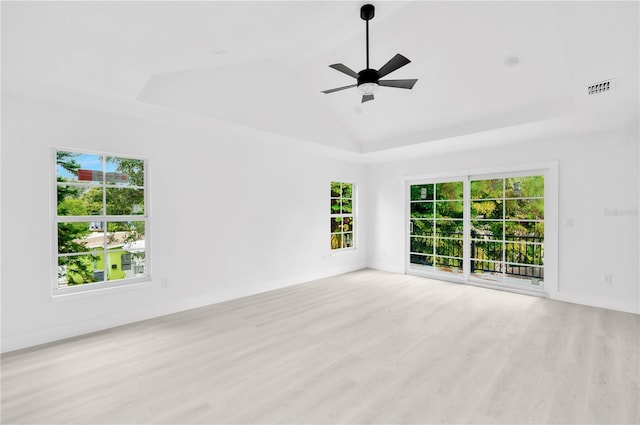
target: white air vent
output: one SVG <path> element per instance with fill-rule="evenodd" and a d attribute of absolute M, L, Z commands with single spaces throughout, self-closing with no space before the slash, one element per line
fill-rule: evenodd
<path fill-rule="evenodd" d="M 613 90 L 615 87 L 615 79 L 607 80 L 592 84 L 587 87 L 587 91 L 588 95 L 591 95 L 603 93 Z"/>

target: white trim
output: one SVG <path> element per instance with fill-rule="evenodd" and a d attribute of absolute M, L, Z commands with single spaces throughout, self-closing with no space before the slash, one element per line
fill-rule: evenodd
<path fill-rule="evenodd" d="M 482 175 L 483 178 L 492 178 L 493 175 L 497 178 L 513 177 L 520 175 L 519 173 L 523 172 L 550 169 L 558 166 L 558 161 L 544 161 L 546 162 L 528 163 L 524 163 L 505 166 L 499 166 L 483 168 L 463 169 L 426 174 L 408 175 L 403 176 L 403 181 L 428 180 L 435 183 L 448 181 L 452 178 L 464 178 L 467 176 Z"/>
<path fill-rule="evenodd" d="M 116 290 L 127 290 L 131 288 L 136 288 L 142 286 L 150 286 L 152 279 L 148 276 L 122 279 L 111 281 L 105 281 L 57 288 L 52 295 L 54 300 L 58 300 L 84 297 L 101 293 L 104 291 L 114 292 Z"/>

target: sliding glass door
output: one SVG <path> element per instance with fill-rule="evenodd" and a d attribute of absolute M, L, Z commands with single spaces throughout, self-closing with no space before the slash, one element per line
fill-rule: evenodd
<path fill-rule="evenodd" d="M 408 252 L 408 272 L 418 274 L 455 277 L 470 282 L 481 282 L 533 290 L 544 289 L 544 216 L 545 206 L 544 175 L 540 173 L 527 173 L 522 175 L 484 176 L 465 176 L 447 181 L 421 181 L 409 183 Z"/>

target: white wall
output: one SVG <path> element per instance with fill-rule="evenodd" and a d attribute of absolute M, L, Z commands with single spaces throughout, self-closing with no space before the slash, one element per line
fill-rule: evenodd
<path fill-rule="evenodd" d="M 66 106 L 3 93 L 2 116 L 2 350 L 7 351 L 117 325 L 366 267 L 367 243 L 363 230 L 358 236 L 359 250 L 331 256 L 329 250 L 329 184 L 331 180 L 348 181 L 358 184 L 360 202 L 366 202 L 365 165 L 328 159 L 291 148 L 292 141 L 282 141 L 278 136 L 229 124 L 189 119 L 157 109 L 159 118 L 153 120 L 133 118 L 84 107 Z M 63 147 L 143 156 L 149 158 L 152 255 L 152 283 L 133 287 L 51 298 L 51 251 L 50 173 L 51 147 Z M 170 286 L 164 289 L 159 282 L 166 277 Z M 359 224 L 360 231 L 367 227 L 363 219 Z"/>
<path fill-rule="evenodd" d="M 2 352 L 24 347 L 369 266 L 397 272 L 404 272 L 404 228 L 405 176 L 554 160 L 559 160 L 559 292 L 553 295 L 557 299 L 640 313 L 638 244 L 639 162 L 638 135 L 633 130 L 550 140 L 372 165 L 326 158 L 303 142 L 229 124 L 175 114 L 148 106 L 138 118 L 105 112 L 101 107 L 70 106 L 3 93 L 1 172 L 2 241 Z M 72 296 L 51 298 L 50 148 L 54 146 L 136 155 L 150 159 L 152 280 L 149 284 Z M 354 181 L 360 190 L 359 250 L 331 256 L 328 247 L 328 190 L 330 180 Z M 602 273 L 613 273 L 614 281 L 610 287 L 601 283 Z M 159 282 L 166 277 L 170 286 L 164 289 Z M 573 227 L 565 226 L 567 217 L 573 218 Z"/>
<path fill-rule="evenodd" d="M 559 164 L 559 249 L 558 292 L 551 296 L 556 299 L 640 313 L 638 220 L 639 188 L 638 135 L 634 128 L 625 131 L 560 138 L 504 147 L 495 147 L 371 166 L 368 171 L 369 197 L 369 267 L 404 273 L 405 261 L 405 176 L 451 172 L 557 160 Z M 601 282 L 603 273 L 613 273 L 613 285 L 606 285 Z M 573 226 L 567 226 L 567 218 L 573 218 Z"/>

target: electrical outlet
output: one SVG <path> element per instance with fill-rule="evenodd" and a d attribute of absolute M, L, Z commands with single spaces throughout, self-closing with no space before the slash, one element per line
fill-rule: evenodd
<path fill-rule="evenodd" d="M 608 285 L 614 284 L 613 283 L 613 277 L 611 273 L 606 273 L 602 275 L 602 283 Z"/>
<path fill-rule="evenodd" d="M 167 288 L 169 287 L 169 283 L 167 278 L 163 278 L 161 281 L 161 284 L 162 288 Z"/>

